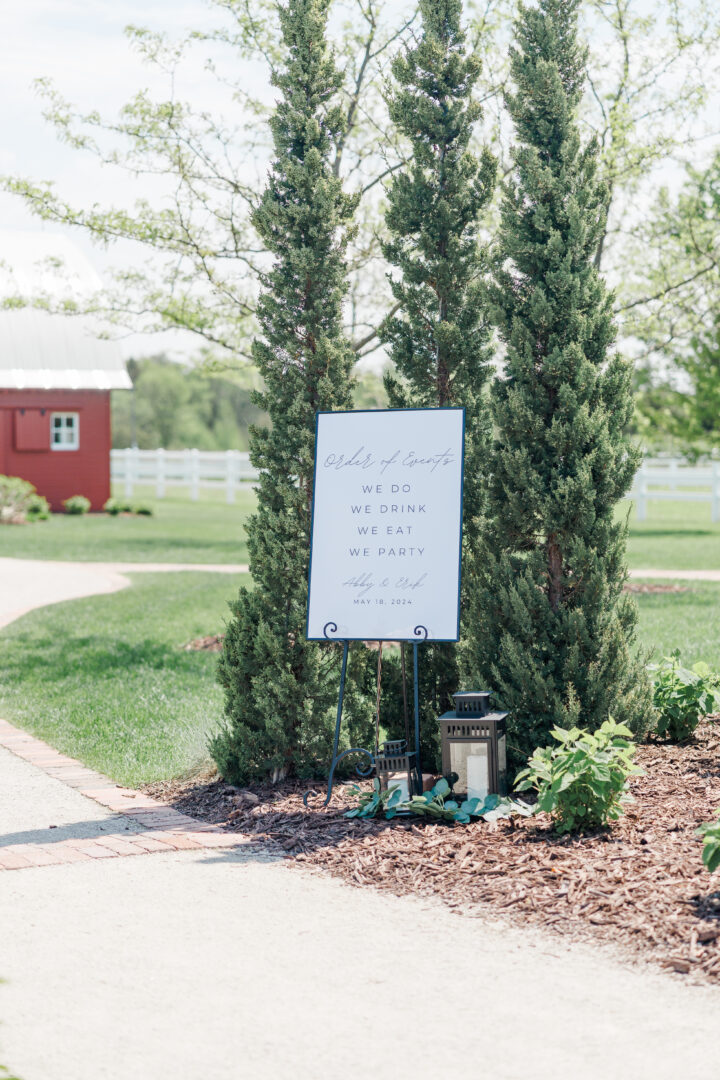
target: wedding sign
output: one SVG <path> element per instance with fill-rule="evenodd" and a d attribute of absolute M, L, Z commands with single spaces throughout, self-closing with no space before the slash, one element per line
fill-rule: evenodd
<path fill-rule="evenodd" d="M 337 412 L 317 414 L 307 637 L 311 639 L 417 640 L 458 641 L 464 432 L 464 408 Z"/>

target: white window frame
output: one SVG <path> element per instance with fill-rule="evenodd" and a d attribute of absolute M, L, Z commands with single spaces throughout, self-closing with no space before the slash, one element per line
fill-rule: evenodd
<path fill-rule="evenodd" d="M 79 434 L 79 412 L 50 412 L 50 448 L 54 451 L 69 451 L 78 450 L 80 445 Z M 53 440 L 56 429 L 60 431 L 61 437 L 69 434 L 70 438 L 57 443 Z M 56 417 L 61 420 L 61 425 L 56 427 L 55 422 Z M 69 419 L 73 421 L 72 426 L 65 423 Z"/>

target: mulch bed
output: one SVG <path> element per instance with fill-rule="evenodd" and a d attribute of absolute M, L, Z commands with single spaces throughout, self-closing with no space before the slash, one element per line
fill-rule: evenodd
<path fill-rule="evenodd" d="M 556 836 L 547 815 L 452 827 L 397 818 L 394 822 L 345 820 L 342 812 L 357 800 L 349 785 L 338 786 L 329 809 L 304 809 L 301 794 L 307 785 L 258 786 L 241 791 L 215 778 L 153 785 L 149 792 L 189 814 L 253 836 L 299 863 L 323 869 L 357 886 L 370 886 L 392 892 L 436 897 L 463 914 L 498 913 L 557 933 L 625 946 L 678 973 L 718 983 L 720 973 L 720 874 L 710 877 L 701 862 L 701 840 L 694 834 L 699 824 L 714 817 L 720 807 L 720 715 L 703 721 L 693 741 L 681 747 L 658 743 L 641 745 L 636 758 L 646 774 L 631 781 L 634 798 L 622 819 L 610 828 L 579 836 Z"/>
<path fill-rule="evenodd" d="M 202 651 L 221 652 L 223 645 L 225 634 L 217 634 L 215 635 L 209 635 L 192 640 L 180 647 L 185 651 Z"/>

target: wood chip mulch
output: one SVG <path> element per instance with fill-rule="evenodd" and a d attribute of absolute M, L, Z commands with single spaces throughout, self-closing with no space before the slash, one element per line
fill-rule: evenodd
<path fill-rule="evenodd" d="M 701 863 L 702 840 L 695 834 L 699 824 L 715 817 L 720 807 L 720 715 L 702 722 L 695 739 L 683 747 L 651 742 L 640 747 L 636 759 L 646 772 L 631 783 L 634 797 L 622 819 L 610 828 L 579 836 L 556 836 L 547 815 L 452 827 L 399 818 L 392 822 L 346 820 L 342 812 L 357 800 L 347 784 L 337 787 L 329 809 L 304 809 L 301 795 L 308 785 L 297 782 L 239 790 L 216 778 L 153 785 L 148 791 L 186 813 L 249 834 L 302 864 L 317 867 L 358 886 L 371 886 L 398 894 L 432 895 L 462 914 L 497 913 L 565 935 L 623 946 L 676 972 L 703 980 L 720 981 L 720 873 L 710 876 Z"/>
<path fill-rule="evenodd" d="M 185 651 L 202 651 L 221 652 L 223 645 L 225 634 L 218 634 L 205 636 L 189 641 L 180 647 Z"/>

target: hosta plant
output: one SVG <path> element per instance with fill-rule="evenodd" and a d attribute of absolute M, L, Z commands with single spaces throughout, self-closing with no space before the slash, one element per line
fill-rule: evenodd
<path fill-rule="evenodd" d="M 516 777 L 515 790 L 521 792 L 536 788 L 538 793 L 537 809 L 552 814 L 558 831 L 562 833 L 589 827 L 603 826 L 617 819 L 623 811 L 623 804 L 630 799 L 628 781 L 630 776 L 642 774 L 642 770 L 633 763 L 634 747 L 631 730 L 609 718 L 594 734 L 575 728 L 568 730 L 555 728 L 550 732 L 557 745 L 536 749 L 523 770 Z"/>
<path fill-rule="evenodd" d="M 679 650 L 675 650 L 669 657 L 665 657 L 660 665 L 652 667 L 655 672 L 653 699 L 658 716 L 656 730 L 659 735 L 672 742 L 682 742 L 691 738 L 702 716 L 712 711 L 720 701 L 718 689 L 718 678 L 705 663 L 696 663 L 690 671 L 680 665 Z"/>
<path fill-rule="evenodd" d="M 474 818 L 482 818 L 487 821 L 519 814 L 526 817 L 535 812 L 523 802 L 491 794 L 482 799 L 477 798 L 466 800 L 461 803 L 446 797 L 452 792 L 446 779 L 440 779 L 431 790 L 420 795 L 415 795 L 403 802 L 401 789 L 397 786 L 381 792 L 379 781 L 375 778 L 372 791 L 360 792 L 358 806 L 345 813 L 346 818 L 374 817 L 384 813 L 385 818 L 389 820 L 401 813 L 425 817 L 432 821 L 456 824 L 467 824 Z"/>
<path fill-rule="evenodd" d="M 716 821 L 704 823 L 698 830 L 699 835 L 703 836 L 704 840 L 703 845 L 702 860 L 708 871 L 711 873 L 720 868 L 720 816 Z"/>

